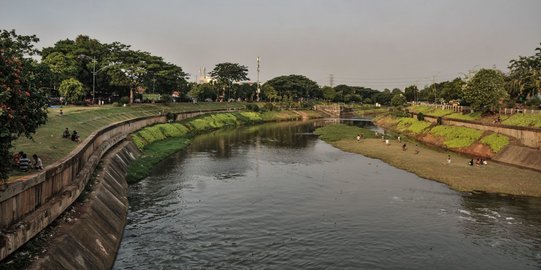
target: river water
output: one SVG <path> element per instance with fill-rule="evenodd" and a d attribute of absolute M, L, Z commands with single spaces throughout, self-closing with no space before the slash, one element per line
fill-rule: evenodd
<path fill-rule="evenodd" d="M 279 123 L 219 131 L 197 137 L 187 151 L 176 154 L 157 166 L 150 177 L 130 187 L 129 196 L 130 205 L 127 225 L 114 269 L 539 269 L 541 265 L 541 200 L 454 192 L 442 184 L 424 179 L 376 160 L 336 149 L 311 134 L 318 122 Z"/>

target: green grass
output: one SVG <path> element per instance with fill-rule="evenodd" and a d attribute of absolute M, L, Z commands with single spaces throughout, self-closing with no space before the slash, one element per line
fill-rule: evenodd
<path fill-rule="evenodd" d="M 363 129 L 358 127 L 350 126 L 342 124 L 335 124 L 319 128 L 315 132 L 315 134 L 319 135 L 322 140 L 333 142 L 333 141 L 337 141 L 348 138 L 356 138 L 357 134 L 362 134 L 364 138 L 374 138 L 374 132 L 367 129 Z"/>
<path fill-rule="evenodd" d="M 444 143 L 447 147 L 452 148 L 461 148 L 468 147 L 480 138 L 483 132 L 482 131 L 470 128 L 453 126 L 436 126 L 430 130 L 430 134 L 444 138 Z"/>
<path fill-rule="evenodd" d="M 541 128 L 541 114 L 514 114 L 502 122 L 503 124 L 510 125 L 529 127 L 532 127 Z"/>
<path fill-rule="evenodd" d="M 265 122 L 270 121 L 283 121 L 296 120 L 301 118 L 299 115 L 291 111 L 269 111 L 261 113 L 261 117 Z"/>
<path fill-rule="evenodd" d="M 475 113 L 467 114 L 457 113 L 453 113 L 449 115 L 445 116 L 445 117 L 453 119 L 464 120 L 468 120 L 473 121 L 482 119 L 481 118 L 481 112 L 477 112 Z"/>
<path fill-rule="evenodd" d="M 497 153 L 504 149 L 509 143 L 509 138 L 506 136 L 495 133 L 492 134 L 484 137 L 480 140 L 480 142 L 489 146 L 494 153 Z"/>
<path fill-rule="evenodd" d="M 420 121 L 414 118 L 399 118 L 397 122 L 397 127 L 398 131 L 403 132 L 408 132 L 412 133 L 416 135 L 423 133 L 428 127 L 430 127 L 431 123 L 426 121 Z"/>
<path fill-rule="evenodd" d="M 110 124 L 139 117 L 157 115 L 161 112 L 163 113 L 170 112 L 177 113 L 187 111 L 216 109 L 237 108 L 242 108 L 245 103 L 177 103 L 166 106 L 162 104 L 145 104 L 122 107 L 118 107 L 110 105 L 90 107 L 69 106 L 62 108 L 64 115 L 59 117 L 59 109 L 49 109 L 47 123 L 39 128 L 33 137 L 34 141 L 24 138 L 20 138 L 14 142 L 13 152 L 22 151 L 31 155 L 34 153 L 41 157 L 45 166 L 55 162 L 63 158 L 77 146 L 78 144 L 68 139 L 62 139 L 62 133 L 66 127 L 71 131 L 76 130 L 80 136 L 82 141 L 93 132 Z"/>
<path fill-rule="evenodd" d="M 430 106 L 422 105 L 413 105 L 408 108 L 410 111 L 420 113 L 431 116 L 440 117 L 446 116 L 455 113 L 451 110 L 447 109 L 438 109 L 434 107 Z"/>
<path fill-rule="evenodd" d="M 190 141 L 188 138 L 170 138 L 165 140 L 155 142 L 151 144 L 145 146 L 144 150 L 143 155 L 131 164 L 128 168 L 128 172 L 126 178 L 129 184 L 134 183 L 148 176 L 153 167 L 161 161 L 172 154 L 186 148 Z"/>

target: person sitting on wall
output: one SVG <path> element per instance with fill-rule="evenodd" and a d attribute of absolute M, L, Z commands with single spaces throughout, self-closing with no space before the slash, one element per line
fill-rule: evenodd
<path fill-rule="evenodd" d="M 74 130 L 71 136 L 71 140 L 75 142 L 80 142 L 80 139 L 78 134 L 77 131 Z"/>
<path fill-rule="evenodd" d="M 21 151 L 13 155 L 12 162 L 12 167 L 14 168 L 18 168 L 19 166 L 20 159 L 22 158 L 23 152 Z"/>
<path fill-rule="evenodd" d="M 43 170 L 43 166 L 41 158 L 40 158 L 35 154 L 32 156 L 34 160 L 33 167 L 34 169 L 39 170 Z"/>
<path fill-rule="evenodd" d="M 65 138 L 70 138 L 70 133 L 68 128 L 66 128 L 63 133 L 62 137 Z"/>
<path fill-rule="evenodd" d="M 30 160 L 28 159 L 26 154 L 22 154 L 22 157 L 19 161 L 19 169 L 24 172 L 27 172 L 29 169 L 30 164 Z"/>

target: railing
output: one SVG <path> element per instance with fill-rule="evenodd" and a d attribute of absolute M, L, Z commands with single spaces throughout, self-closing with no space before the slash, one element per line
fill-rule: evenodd
<path fill-rule="evenodd" d="M 511 114 L 521 113 L 526 114 L 541 114 L 541 110 L 527 109 L 508 108 L 503 108 L 499 110 L 500 114 L 506 114 L 504 115 Z"/>

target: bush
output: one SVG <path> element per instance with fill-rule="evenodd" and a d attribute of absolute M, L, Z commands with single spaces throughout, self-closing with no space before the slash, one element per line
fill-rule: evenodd
<path fill-rule="evenodd" d="M 128 102 L 130 101 L 128 96 L 124 96 L 120 98 L 119 102 L 121 105 L 126 104 L 130 103 Z"/>
<path fill-rule="evenodd" d="M 268 102 L 263 105 L 265 106 L 263 106 L 266 111 L 273 111 L 279 109 L 273 104 L 274 103 Z"/>
<path fill-rule="evenodd" d="M 245 118 L 249 121 L 254 122 L 258 122 L 263 120 L 259 113 L 252 112 L 241 112 L 240 115 Z"/>
<path fill-rule="evenodd" d="M 312 100 L 308 100 L 301 103 L 301 108 L 310 109 L 312 109 L 315 105 L 316 103 Z"/>
<path fill-rule="evenodd" d="M 255 112 L 259 112 L 260 109 L 258 105 L 257 104 L 249 103 L 245 105 L 247 110 Z"/>
<path fill-rule="evenodd" d="M 424 121 L 424 114 L 421 112 L 420 111 L 417 115 L 417 120 L 422 121 Z"/>
<path fill-rule="evenodd" d="M 147 144 L 144 139 L 137 135 L 132 135 L 132 140 L 139 150 L 142 150 L 145 146 Z"/>
<path fill-rule="evenodd" d="M 167 113 L 166 114 L 166 118 L 168 122 L 174 122 L 176 119 L 176 114 L 169 112 Z"/>

